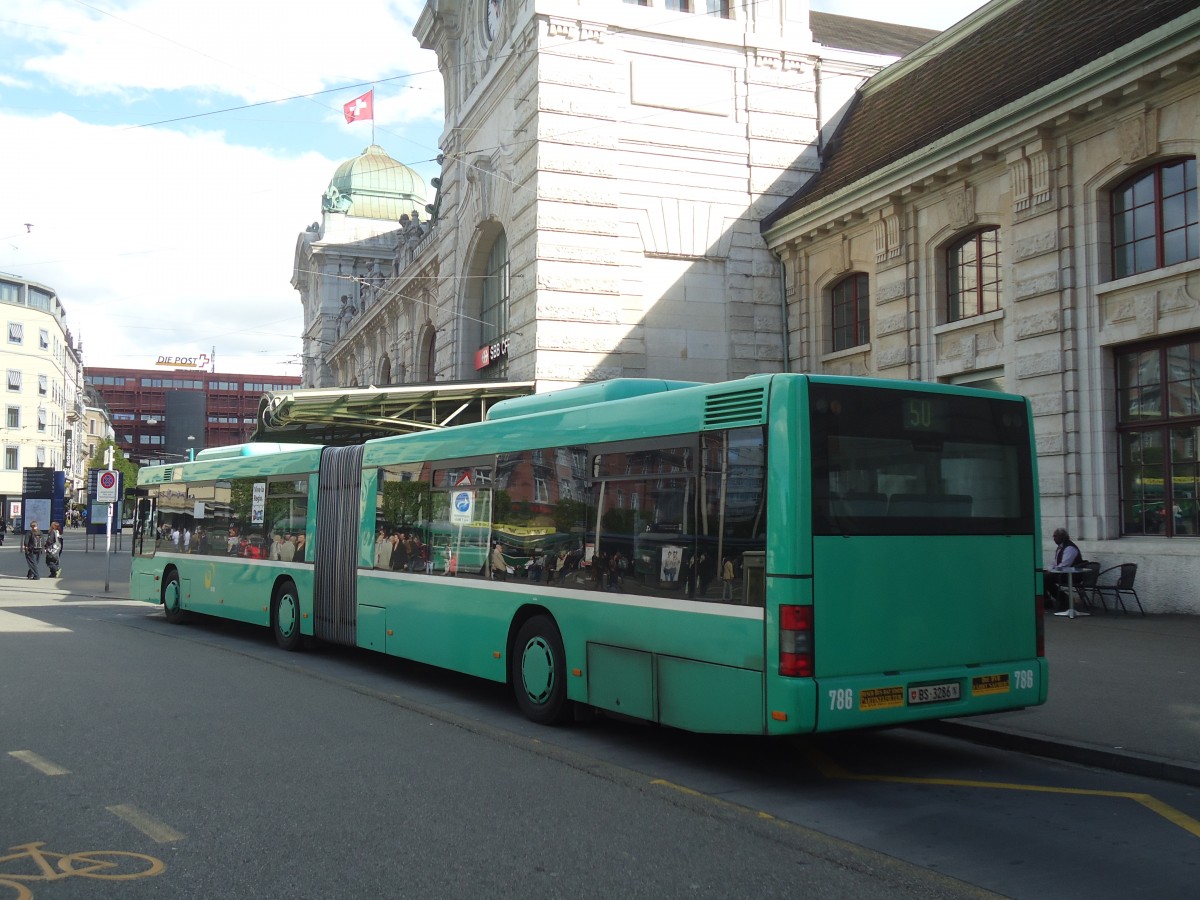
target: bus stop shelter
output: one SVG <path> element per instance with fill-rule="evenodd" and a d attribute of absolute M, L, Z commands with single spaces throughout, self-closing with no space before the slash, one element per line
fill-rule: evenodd
<path fill-rule="evenodd" d="M 494 403 L 534 393 L 534 382 L 449 382 L 382 387 L 303 389 L 265 393 L 260 401 L 257 427 L 251 441 L 337 445 L 347 445 L 382 436 L 436 429 L 482 421 Z"/>

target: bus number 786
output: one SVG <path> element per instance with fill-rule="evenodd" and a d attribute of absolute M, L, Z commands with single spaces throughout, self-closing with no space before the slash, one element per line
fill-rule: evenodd
<path fill-rule="evenodd" d="M 828 691 L 830 704 L 830 710 L 848 710 L 853 708 L 854 702 L 854 690 L 850 688 L 844 688 L 840 689 L 832 689 Z"/>

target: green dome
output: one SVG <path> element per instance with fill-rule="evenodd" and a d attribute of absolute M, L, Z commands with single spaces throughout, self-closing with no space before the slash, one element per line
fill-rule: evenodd
<path fill-rule="evenodd" d="M 410 168 L 391 158 L 380 146 L 372 144 L 362 154 L 341 164 L 336 171 L 323 198 L 323 209 L 363 218 L 381 219 L 396 222 L 402 214 L 410 214 L 413 209 L 424 210 L 426 205 L 426 186 L 420 175 Z"/>

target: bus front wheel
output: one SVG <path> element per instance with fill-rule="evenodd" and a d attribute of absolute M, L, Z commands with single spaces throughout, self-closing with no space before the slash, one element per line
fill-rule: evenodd
<path fill-rule="evenodd" d="M 301 649 L 302 643 L 300 607 L 298 593 L 293 582 L 285 581 L 278 586 L 273 594 L 271 620 L 273 634 L 278 645 L 284 650 L 293 651 Z"/>
<path fill-rule="evenodd" d="M 566 675 L 565 654 L 559 629 L 550 617 L 539 615 L 531 618 L 523 624 L 517 634 L 510 660 L 511 682 L 518 707 L 527 718 L 538 724 L 549 725 L 563 721 L 569 708 L 566 693 Z"/>
<path fill-rule="evenodd" d="M 165 579 L 162 590 L 162 599 L 165 617 L 168 622 L 175 624 L 181 623 L 185 619 L 185 614 L 181 604 L 181 589 L 177 572 L 172 571 Z"/>

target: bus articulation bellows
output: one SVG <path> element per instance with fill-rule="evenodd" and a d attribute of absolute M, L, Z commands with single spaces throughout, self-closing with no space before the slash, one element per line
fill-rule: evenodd
<path fill-rule="evenodd" d="M 1047 684 L 1040 615 L 1040 558 L 1035 459 L 1028 402 L 1022 397 L 944 385 L 825 376 L 773 375 L 714 385 L 623 379 L 498 403 L 483 422 L 335 447 L 252 444 L 202 451 L 193 462 L 141 469 L 134 532 L 131 596 L 162 605 L 171 622 L 199 613 L 271 627 L 279 646 L 293 651 L 312 639 L 361 647 L 510 684 L 520 710 L 536 723 L 562 722 L 577 704 L 698 732 L 785 734 L 876 726 L 1013 709 L 1045 702 Z"/>

